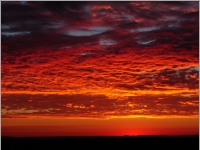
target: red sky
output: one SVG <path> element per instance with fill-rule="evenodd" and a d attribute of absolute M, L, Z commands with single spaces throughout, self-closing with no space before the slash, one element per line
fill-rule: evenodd
<path fill-rule="evenodd" d="M 199 2 L 183 2 L 179 1 L 175 2 L 61 2 L 41 2 L 1 2 L 1 85 L 2 135 L 17 136 L 24 136 L 105 135 L 120 135 L 161 134 L 173 135 L 190 134 L 198 134 L 199 94 Z"/>

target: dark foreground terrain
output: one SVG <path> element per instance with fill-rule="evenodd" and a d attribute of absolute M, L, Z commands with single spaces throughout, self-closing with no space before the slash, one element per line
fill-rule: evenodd
<path fill-rule="evenodd" d="M 186 149 L 189 150 L 198 150 L 199 148 L 199 135 L 196 135 L 192 136 L 139 136 L 107 137 L 98 137 L 100 136 L 92 137 L 33 137 L 27 138 L 5 137 L 1 137 L 1 149 L 4 150 L 8 150 L 6 149 L 13 150 L 37 150 L 41 149 L 45 150 L 54 149 L 61 149 L 65 150 L 70 149 L 78 149 L 76 148 L 85 149 L 100 149 L 104 150 L 109 149 L 127 149 L 131 150 L 150 149 L 158 149 L 163 150 L 161 149 L 178 150 Z"/>

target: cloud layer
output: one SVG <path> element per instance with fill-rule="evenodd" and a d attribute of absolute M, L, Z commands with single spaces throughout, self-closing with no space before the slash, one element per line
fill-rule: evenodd
<path fill-rule="evenodd" d="M 73 116 L 80 117 L 109 117 L 139 115 L 151 116 L 176 115 L 187 116 L 198 115 L 198 107 L 199 95 L 198 91 L 199 85 L 199 2 L 26 2 L 22 3 L 18 2 L 2 2 L 2 11 L 1 15 L 2 21 L 1 29 L 2 47 L 2 71 L 2 117 L 43 117 L 54 116 L 69 117 Z"/>

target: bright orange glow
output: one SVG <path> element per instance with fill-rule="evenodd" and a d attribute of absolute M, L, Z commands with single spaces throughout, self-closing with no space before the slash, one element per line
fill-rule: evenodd
<path fill-rule="evenodd" d="M 67 119 L 36 119 L 2 119 L 2 135 L 5 136 L 72 136 L 97 136 L 101 135 L 103 136 L 107 135 L 110 136 L 114 135 L 118 136 L 131 135 L 179 135 L 198 134 L 198 118 L 165 118 L 161 119 L 157 118 L 127 118 L 105 119 L 83 119 L 79 118 Z"/>

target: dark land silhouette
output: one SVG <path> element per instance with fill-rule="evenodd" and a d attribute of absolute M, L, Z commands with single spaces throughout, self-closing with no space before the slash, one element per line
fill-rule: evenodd
<path fill-rule="evenodd" d="M 183 136 L 158 136 L 154 135 L 148 136 L 132 136 L 127 135 L 123 136 L 75 136 L 53 137 L 1 137 L 1 146 L 2 150 L 12 149 L 13 150 L 36 150 L 43 149 L 47 150 L 52 149 L 75 149 L 79 148 L 84 149 L 95 149 L 99 148 L 104 149 L 131 149 L 135 150 L 142 149 L 158 149 L 162 150 L 163 149 L 178 150 L 180 149 L 195 150 L 199 149 L 199 135 Z"/>

